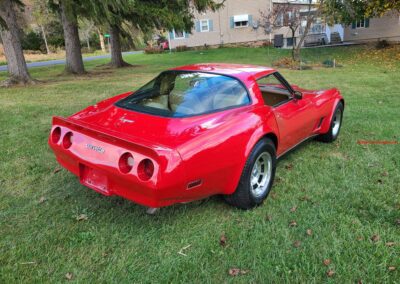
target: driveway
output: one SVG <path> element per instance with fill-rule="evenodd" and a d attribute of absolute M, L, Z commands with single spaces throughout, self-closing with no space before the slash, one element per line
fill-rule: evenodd
<path fill-rule="evenodd" d="M 27 63 L 27 67 L 29 68 L 36 67 L 40 67 L 58 65 L 65 64 L 65 59 L 59 59 L 61 60 L 56 60 L 42 61 Z M 84 57 L 83 60 L 84 62 L 89 61 L 91 61 L 99 59 L 110 58 L 110 54 L 106 54 L 108 55 L 104 55 L 94 56 Z M 124 52 L 121 54 L 125 55 L 136 54 L 140 54 L 144 52 L 142 51 L 132 51 L 128 52 Z M 0 71 L 7 71 L 7 65 L 3 65 L 1 66 L 0 67 Z"/>

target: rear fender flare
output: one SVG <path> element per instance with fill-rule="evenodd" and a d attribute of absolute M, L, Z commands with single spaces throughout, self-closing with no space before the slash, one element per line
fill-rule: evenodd
<path fill-rule="evenodd" d="M 343 98 L 338 97 L 336 98 L 335 98 L 331 109 L 328 118 L 330 119 L 326 119 L 323 124 L 320 131 L 322 133 L 326 133 L 328 132 L 331 125 L 332 120 L 334 113 L 335 110 L 339 102 L 343 102 L 342 103 L 344 107 L 344 102 Z"/>
<path fill-rule="evenodd" d="M 271 136 L 275 138 L 274 144 L 276 141 L 275 145 L 277 149 L 279 146 L 279 138 L 278 129 L 274 118 L 272 115 L 271 119 L 266 120 L 269 122 L 264 122 L 265 127 L 259 125 L 252 134 L 249 139 L 244 150 L 243 155 L 243 159 L 237 169 L 232 173 L 232 177 L 231 182 L 226 186 L 224 194 L 232 194 L 236 189 L 241 178 L 244 166 L 251 152 L 257 143 L 261 140 L 271 135 Z"/>

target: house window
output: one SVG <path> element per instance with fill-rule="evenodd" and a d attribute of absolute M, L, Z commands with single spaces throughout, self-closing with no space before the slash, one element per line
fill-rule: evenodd
<path fill-rule="evenodd" d="M 209 20 L 201 20 L 200 23 L 200 31 L 203 32 L 209 32 L 210 30 L 209 24 Z"/>
<path fill-rule="evenodd" d="M 352 27 L 353 29 L 358 28 L 368 28 L 369 26 L 369 19 L 367 18 L 363 18 L 365 19 L 358 20 L 352 23 Z"/>
<path fill-rule="evenodd" d="M 284 17 L 283 13 L 279 13 L 276 18 L 276 26 L 283 26 L 284 18 Z"/>
<path fill-rule="evenodd" d="M 184 39 L 185 37 L 185 33 L 182 31 L 175 31 L 174 29 L 174 39 Z"/>
<path fill-rule="evenodd" d="M 248 27 L 249 25 L 249 15 L 238 15 L 233 17 L 234 24 L 234 28 Z"/>

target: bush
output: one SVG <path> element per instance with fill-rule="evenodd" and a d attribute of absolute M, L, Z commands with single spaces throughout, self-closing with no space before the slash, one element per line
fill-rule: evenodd
<path fill-rule="evenodd" d="M 147 47 L 146 47 L 144 51 L 146 55 L 147 54 L 159 54 L 164 52 L 164 51 L 161 47 L 155 46 L 156 47 L 149 46 Z"/>
<path fill-rule="evenodd" d="M 297 69 L 295 70 L 299 69 L 299 62 L 297 62 L 290 57 L 284 57 L 272 62 L 272 66 L 282 68 Z"/>
<path fill-rule="evenodd" d="M 378 42 L 376 44 L 376 48 L 379 49 L 383 49 L 388 47 L 391 45 L 385 40 L 378 40 Z"/>
<path fill-rule="evenodd" d="M 176 52 L 181 52 L 189 50 L 189 48 L 185 45 L 180 45 L 182 46 L 177 46 L 176 48 Z"/>
<path fill-rule="evenodd" d="M 22 40 L 22 48 L 25 50 L 41 50 L 41 46 L 45 43 L 44 42 L 40 35 L 34 32 L 35 31 L 31 31 L 26 34 L 23 35 Z"/>

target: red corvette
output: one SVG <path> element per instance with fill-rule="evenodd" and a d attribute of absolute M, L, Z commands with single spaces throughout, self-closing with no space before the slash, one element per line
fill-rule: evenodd
<path fill-rule="evenodd" d="M 107 196 L 118 195 L 143 205 L 154 208 L 201 199 L 216 194 L 223 194 L 227 202 L 239 208 L 248 209 L 261 204 L 271 190 L 274 178 L 277 159 L 300 143 L 313 137 L 325 142 L 333 142 L 339 134 L 344 110 L 344 100 L 337 89 L 315 91 L 305 90 L 290 84 L 274 69 L 259 66 L 228 64 L 196 64 L 176 68 L 164 72 L 135 92 L 122 94 L 95 104 L 67 118 L 54 117 L 49 143 L 61 165 L 79 177 L 81 184 Z"/>

